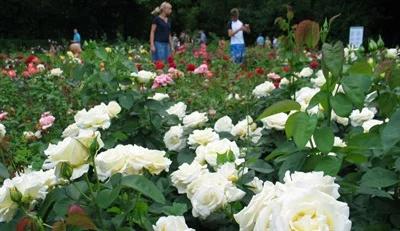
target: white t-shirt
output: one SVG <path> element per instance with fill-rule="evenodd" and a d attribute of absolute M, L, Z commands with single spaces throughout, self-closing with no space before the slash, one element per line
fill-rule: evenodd
<path fill-rule="evenodd" d="M 233 44 L 245 44 L 243 35 L 243 31 L 242 30 L 238 32 L 235 35 L 230 38 L 230 43 Z M 228 24 L 228 29 L 231 29 L 233 32 L 239 29 L 243 26 L 243 24 L 239 19 L 235 21 L 230 21 Z"/>

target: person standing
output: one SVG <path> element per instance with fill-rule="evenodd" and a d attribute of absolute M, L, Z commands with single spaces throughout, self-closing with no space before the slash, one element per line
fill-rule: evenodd
<path fill-rule="evenodd" d="M 204 31 L 202 30 L 199 31 L 200 37 L 199 43 L 202 44 L 206 44 L 207 42 L 207 37 Z"/>
<path fill-rule="evenodd" d="M 172 12 L 172 6 L 169 2 L 164 2 L 151 13 L 155 16 L 152 22 L 150 33 L 150 46 L 152 54 L 152 58 L 153 62 L 160 61 L 160 60 L 166 62 L 171 53 L 171 49 L 173 49 L 173 40 L 171 34 L 171 23 L 169 17 Z"/>
<path fill-rule="evenodd" d="M 244 59 L 245 51 L 245 43 L 244 39 L 243 32 L 250 33 L 250 29 L 249 24 L 243 24 L 239 19 L 239 11 L 236 7 L 230 11 L 231 17 L 231 21 L 228 22 L 228 35 L 230 38 L 230 44 L 231 56 L 234 62 L 237 63 L 242 63 Z"/>
<path fill-rule="evenodd" d="M 261 33 L 260 33 L 256 40 L 257 45 L 261 47 L 263 47 L 265 42 L 264 43 L 264 38 Z"/>
<path fill-rule="evenodd" d="M 70 49 L 75 56 L 79 56 L 82 51 L 81 46 L 81 37 L 77 29 L 75 28 L 73 31 L 73 40 L 71 40 Z"/>

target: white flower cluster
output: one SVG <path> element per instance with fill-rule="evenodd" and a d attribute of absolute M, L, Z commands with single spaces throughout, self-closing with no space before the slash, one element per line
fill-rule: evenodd
<path fill-rule="evenodd" d="M 146 83 L 150 82 L 152 80 L 156 77 L 156 73 L 151 72 L 143 70 L 142 70 L 138 72 L 131 73 L 131 77 L 134 77 L 138 82 L 143 84 Z"/>
<path fill-rule="evenodd" d="M 351 230 L 351 222 L 349 219 L 349 208 L 346 203 L 338 201 L 339 194 L 338 191 L 339 185 L 335 184 L 333 177 L 327 176 L 323 176 L 323 172 L 314 172 L 308 173 L 296 172 L 292 174 L 286 172 L 284 179 L 284 183 L 277 183 L 265 182 L 262 191 L 254 196 L 246 207 L 238 213 L 233 216 L 239 225 L 241 231 L 263 231 L 268 230 L 272 231 L 285 230 L 324 230 L 347 231 Z"/>
<path fill-rule="evenodd" d="M 253 95 L 257 98 L 265 97 L 270 95 L 271 93 L 275 88 L 274 84 L 273 83 L 269 81 L 265 81 L 265 82 L 255 87 L 253 91 L 252 92 Z"/>
<path fill-rule="evenodd" d="M 107 150 L 98 154 L 95 159 L 96 166 L 98 175 L 100 180 L 105 180 L 112 176 L 113 174 L 120 173 L 124 175 L 133 175 L 142 174 L 145 169 L 150 173 L 154 175 L 159 175 L 163 170 L 168 172 L 170 164 L 173 162 L 164 156 L 166 153 L 164 151 L 152 150 L 142 147 L 135 145 L 119 145 L 114 148 Z"/>
<path fill-rule="evenodd" d="M 18 207 L 18 203 L 22 202 L 34 206 L 37 201 L 45 199 L 46 196 L 50 188 L 54 186 L 58 183 L 53 169 L 46 171 L 35 171 L 19 175 L 11 179 L 6 179 L 0 189 L 0 222 L 9 222 L 13 218 L 17 211 Z"/>
<path fill-rule="evenodd" d="M 373 119 L 374 118 L 376 113 L 376 109 L 374 108 L 370 108 L 364 107 L 361 111 L 357 109 L 352 111 L 351 115 L 349 116 L 351 124 L 351 125 L 355 127 L 360 126 L 362 127 L 365 133 L 368 133 L 373 126 L 379 125 L 384 123 L 384 121 Z"/>
<path fill-rule="evenodd" d="M 6 132 L 6 128 L 1 122 L 0 124 L 0 139 L 4 137 L 5 136 L 7 131 Z"/>

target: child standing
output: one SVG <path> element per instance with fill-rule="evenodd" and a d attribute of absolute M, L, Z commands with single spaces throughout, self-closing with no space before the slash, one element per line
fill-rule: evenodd
<path fill-rule="evenodd" d="M 231 10 L 231 21 L 228 22 L 228 35 L 230 38 L 230 44 L 231 56 L 234 62 L 237 63 L 242 63 L 244 58 L 245 52 L 245 43 L 244 39 L 243 32 L 250 33 L 250 29 L 249 24 L 243 24 L 239 19 L 239 9 L 235 8 Z"/>

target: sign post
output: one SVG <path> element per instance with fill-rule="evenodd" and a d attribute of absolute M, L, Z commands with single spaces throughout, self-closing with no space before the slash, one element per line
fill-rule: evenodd
<path fill-rule="evenodd" d="M 363 37 L 364 27 L 362 26 L 352 26 L 354 27 L 350 27 L 349 40 L 349 45 L 355 48 L 359 48 L 362 45 L 363 41 Z"/>

